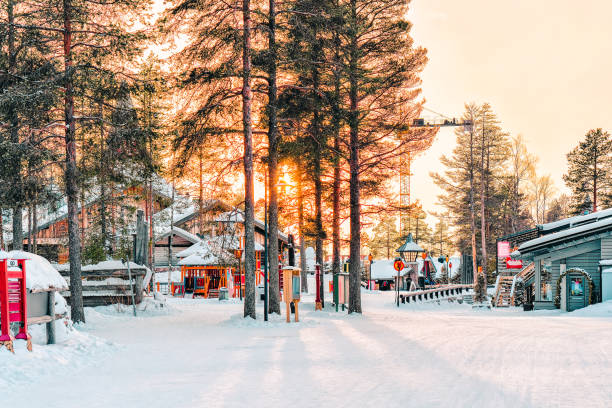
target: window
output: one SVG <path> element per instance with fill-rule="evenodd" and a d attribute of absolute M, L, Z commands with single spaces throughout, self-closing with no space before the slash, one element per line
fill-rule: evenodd
<path fill-rule="evenodd" d="M 547 260 L 543 260 L 541 265 L 540 280 L 540 293 L 542 301 L 553 301 L 552 286 L 552 265 L 551 261 Z"/>

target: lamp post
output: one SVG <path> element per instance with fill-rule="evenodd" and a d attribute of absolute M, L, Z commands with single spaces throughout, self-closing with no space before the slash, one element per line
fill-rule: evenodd
<path fill-rule="evenodd" d="M 400 255 L 400 256 L 406 263 L 406 265 L 412 264 L 412 265 L 416 264 L 416 260 L 419 253 L 423 253 L 425 251 L 413 240 L 412 233 L 409 233 L 405 243 L 396 250 Z M 397 296 L 399 302 L 399 273 L 398 271 Z"/>

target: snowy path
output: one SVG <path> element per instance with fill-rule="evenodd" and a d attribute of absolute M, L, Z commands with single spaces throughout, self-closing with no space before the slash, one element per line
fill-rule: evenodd
<path fill-rule="evenodd" d="M 171 300 L 171 314 L 133 318 L 130 313 L 116 314 L 111 310 L 88 310 L 88 324 L 77 333 L 71 350 L 65 345 L 35 348 L 34 354 L 18 349 L 15 357 L 0 351 L 0 377 L 18 373 L 10 382 L 0 382 L 0 406 L 55 407 L 275 407 L 280 406 L 371 407 L 610 407 L 612 402 L 612 304 L 595 316 L 546 312 L 523 313 L 517 310 L 474 311 L 464 304 L 404 305 L 399 310 L 392 306 L 392 293 L 366 293 L 364 297 L 364 317 L 331 312 L 313 312 L 312 298 L 308 296 L 301 308 L 302 323 L 286 325 L 283 317 L 274 317 L 272 322 L 249 322 L 240 318 L 242 304 L 221 304 L 215 300 Z"/>

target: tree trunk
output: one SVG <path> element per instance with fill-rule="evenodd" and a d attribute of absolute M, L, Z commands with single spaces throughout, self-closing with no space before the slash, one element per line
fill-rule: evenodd
<path fill-rule="evenodd" d="M 0 250 L 6 250 L 5 246 L 4 235 L 4 226 L 3 209 L 4 208 L 0 207 Z"/>
<path fill-rule="evenodd" d="M 597 212 L 597 178 L 598 180 L 597 171 L 597 158 L 595 158 L 594 167 L 593 189 L 593 212 Z"/>
<path fill-rule="evenodd" d="M 35 254 L 37 254 L 37 235 L 38 229 L 37 210 L 37 206 L 36 199 L 35 199 L 32 205 L 32 233 L 31 237 L 32 243 L 32 248 L 31 252 Z"/>
<path fill-rule="evenodd" d="M 204 209 L 204 199 L 203 176 L 203 151 L 201 146 L 199 149 L 199 195 L 198 199 L 199 205 L 199 230 L 200 234 L 203 234 L 204 224 L 203 218 L 204 214 L 203 215 Z"/>
<path fill-rule="evenodd" d="M 70 294 L 71 317 L 74 322 L 85 322 L 83 306 L 81 275 L 81 242 L 79 233 L 78 206 L 79 188 L 76 161 L 76 131 L 74 113 L 73 81 L 72 40 L 72 0 L 63 0 L 63 15 L 64 31 L 63 36 L 64 66 L 65 70 L 64 75 L 65 105 L 64 109 L 65 119 L 65 142 L 66 148 L 65 179 L 68 213 L 69 254 L 70 268 Z"/>
<path fill-rule="evenodd" d="M 349 288 L 349 313 L 361 313 L 360 256 L 360 195 L 359 172 L 359 132 L 358 81 L 357 77 L 358 73 L 357 10 L 357 0 L 351 0 L 350 4 L 351 8 L 349 64 L 349 89 L 350 107 L 349 118 L 350 136 L 349 147 L 350 153 L 349 157 L 350 179 L 350 265 Z"/>
<path fill-rule="evenodd" d="M 269 215 L 268 265 L 269 275 L 269 313 L 275 313 L 280 314 L 279 261 L 278 234 L 278 155 L 279 139 L 277 123 L 277 76 L 276 23 L 276 17 L 275 0 L 269 0 L 268 61 L 268 119 L 269 123 L 268 136 L 268 188 L 270 196 L 268 209 Z"/>
<path fill-rule="evenodd" d="M 341 47 L 340 37 L 337 29 L 334 29 L 334 41 L 335 65 L 333 70 L 334 76 L 334 85 L 333 112 L 332 121 L 333 125 L 334 147 L 333 158 L 334 156 L 333 183 L 333 195 L 332 199 L 333 203 L 332 226 L 332 273 L 335 275 L 341 272 L 340 257 L 341 257 L 340 228 L 340 198 L 341 180 L 340 157 L 340 142 L 341 114 L 339 106 L 340 102 L 340 75 L 339 68 L 341 61 L 340 55 Z M 336 1 L 334 5 L 337 9 L 339 3 Z"/>
<path fill-rule="evenodd" d="M 27 209 L 27 216 L 28 220 L 27 231 L 27 251 L 30 252 L 32 251 L 32 206 L 28 204 Z"/>
<path fill-rule="evenodd" d="M 471 237 L 472 266 L 473 268 L 473 283 L 476 284 L 478 271 L 477 270 L 477 262 L 476 239 L 475 214 L 474 195 L 474 170 L 473 149 L 474 145 L 473 140 L 473 131 L 470 131 L 470 176 L 470 190 L 469 195 L 470 199 Z"/>
<path fill-rule="evenodd" d="M 98 110 L 99 108 L 100 122 L 100 168 L 99 166 L 97 177 L 100 188 L 100 221 L 102 244 L 106 253 L 111 255 L 112 251 L 112 244 L 108 233 L 107 218 L 107 214 L 108 208 L 107 203 L 106 180 L 107 182 L 106 173 L 106 167 L 105 163 L 106 155 L 105 146 L 104 125 L 103 116 L 104 112 L 102 103 L 99 103 Z"/>
<path fill-rule="evenodd" d="M 244 153 L 245 193 L 245 283 L 244 317 L 250 317 L 256 320 L 255 293 L 255 272 L 256 266 L 254 244 L 254 179 L 253 156 L 252 125 L 251 111 L 252 107 L 251 72 L 251 19 L 250 0 L 243 0 L 243 86 L 242 91 L 243 113 Z"/>
<path fill-rule="evenodd" d="M 313 96 L 316 102 L 313 114 L 312 129 L 312 140 L 314 152 L 314 165 L 313 178 L 315 190 L 315 253 L 316 263 L 321 266 L 322 276 L 320 283 L 320 287 L 321 303 L 324 308 L 324 279 L 323 250 L 323 237 L 324 233 L 322 223 L 322 195 L 323 195 L 321 162 L 322 158 L 322 145 L 321 122 L 319 111 L 319 74 L 318 67 L 314 67 L 311 71 L 313 86 Z"/>
<path fill-rule="evenodd" d="M 8 69 L 10 74 L 14 74 L 16 62 L 15 41 L 14 16 L 14 1 L 10 0 L 7 4 L 7 10 L 9 26 L 8 29 Z M 13 220 L 12 224 L 13 236 L 13 250 L 23 250 L 23 227 L 22 223 L 23 211 L 23 207 L 21 203 L 17 203 L 13 208 Z M 16 147 L 19 143 L 19 135 L 18 131 L 19 125 L 19 120 L 13 104 L 9 104 L 8 111 L 10 126 L 10 135 L 11 141 Z M 21 165 L 14 166 L 13 180 L 16 186 L 19 179 L 20 181 L 20 173 Z M 20 157 L 18 157 L 15 163 L 21 163 Z"/>
<path fill-rule="evenodd" d="M 300 257 L 301 279 L 301 291 L 308 294 L 308 289 L 306 265 L 304 233 L 304 215 L 303 192 L 303 171 L 300 163 L 298 160 L 297 167 L 297 183 L 298 205 L 298 224 L 300 244 Z"/>
<path fill-rule="evenodd" d="M 485 128 L 484 113 L 483 115 L 482 145 L 481 148 L 481 184 L 480 188 L 481 214 L 481 243 L 482 265 L 482 272 L 484 276 L 486 286 L 487 278 L 487 262 L 486 219 L 485 211 L 486 207 L 485 186 L 485 180 L 487 176 L 485 173 Z"/>

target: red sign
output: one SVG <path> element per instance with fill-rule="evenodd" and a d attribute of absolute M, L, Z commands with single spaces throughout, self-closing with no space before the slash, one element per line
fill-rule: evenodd
<path fill-rule="evenodd" d="M 511 252 L 510 249 L 510 243 L 505 241 L 498 241 L 497 244 L 497 249 L 498 255 L 497 253 L 498 258 L 504 259 L 509 257 Z"/>
<path fill-rule="evenodd" d="M 506 268 L 509 269 L 519 269 L 523 267 L 523 265 L 522 260 L 514 260 L 509 257 L 507 257 L 506 260 Z"/>
<path fill-rule="evenodd" d="M 404 269 L 404 264 L 400 259 L 396 259 L 394 263 L 394 269 L 399 272 L 400 271 L 403 269 Z"/>

